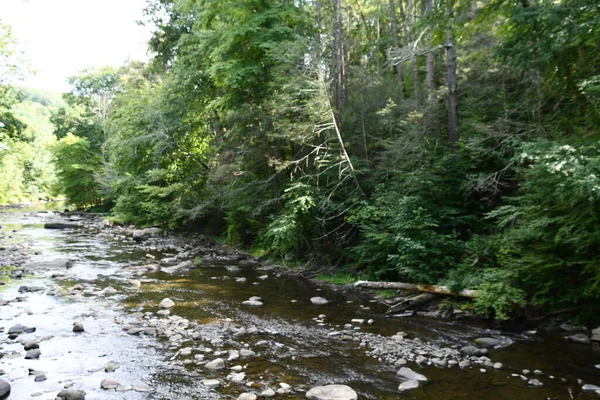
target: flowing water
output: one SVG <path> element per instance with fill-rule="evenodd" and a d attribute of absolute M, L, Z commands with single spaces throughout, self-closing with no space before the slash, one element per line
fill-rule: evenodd
<path fill-rule="evenodd" d="M 141 290 L 130 291 L 128 278 L 149 262 L 148 251 L 130 240 L 84 229 L 44 230 L 43 223 L 61 219 L 56 214 L 6 210 L 0 213 L 2 232 L 15 230 L 10 241 L 27 243 L 36 253 L 35 262 L 67 257 L 75 263 L 64 277 L 31 277 L 10 281 L 0 288 L 0 299 L 24 298 L 0 308 L 0 325 L 6 330 L 17 323 L 38 328 L 31 338 L 41 340 L 42 355 L 39 360 L 24 360 L 22 345 L 2 337 L 0 351 L 13 354 L 0 360 L 5 375 L 1 377 L 12 385 L 11 399 L 52 399 L 66 384 L 86 391 L 88 399 L 234 399 L 244 391 L 261 392 L 267 385 L 277 389 L 279 381 L 292 385 L 297 393 L 276 395 L 282 399 L 304 399 L 303 391 L 320 384 L 341 383 L 353 387 L 362 399 L 541 399 L 599 398 L 596 394 L 582 393 L 577 380 L 600 385 L 600 347 L 596 344 L 588 346 L 572 344 L 555 333 L 533 335 L 493 331 L 484 325 L 452 320 L 419 317 L 387 318 L 382 305 L 336 292 L 332 289 L 269 272 L 267 280 L 258 279 L 265 271 L 231 272 L 224 267 L 235 265 L 233 260 L 214 261 L 184 275 L 171 276 L 159 271 L 143 275 Z M 429 381 L 412 391 L 399 394 L 395 368 L 368 356 L 358 343 L 337 340 L 327 335 L 331 328 L 349 323 L 352 318 L 374 319 L 374 325 L 360 325 L 361 331 L 389 336 L 399 331 L 444 346 L 462 346 L 481 336 L 503 337 L 513 344 L 490 352 L 489 358 L 506 366 L 501 370 L 487 369 L 482 373 L 479 366 L 468 369 L 409 366 L 428 377 Z M 258 354 L 254 357 L 233 362 L 245 365 L 246 382 L 255 382 L 254 387 L 225 383 L 228 372 L 208 371 L 190 357 L 180 357 L 164 338 L 127 335 L 116 322 L 135 312 L 156 312 L 158 303 L 167 296 L 177 304 L 170 312 L 197 324 L 205 337 L 218 337 L 229 326 L 245 327 L 252 331 L 239 339 L 240 346 L 247 345 Z M 42 292 L 20 295 L 17 291 L 20 285 L 50 286 L 54 283 L 66 288 L 78 283 L 93 283 L 101 287 L 112 286 L 120 293 L 112 297 L 86 296 L 73 299 L 67 296 L 50 296 Z M 100 380 L 109 376 L 126 385 L 149 384 L 154 390 L 149 393 L 132 391 L 120 392 L 100 390 Z M 545 375 L 536 377 L 545 384 L 543 388 L 530 388 L 525 381 L 511 375 L 525 369 L 540 369 Z M 250 308 L 240 304 L 252 296 L 263 297 L 264 307 Z M 200 382 L 207 378 L 222 379 L 223 385 L 215 390 L 208 389 Z M 48 380 L 35 383 L 27 368 L 45 371 Z M 82 321 L 87 331 L 82 334 L 72 333 L 71 327 L 74 320 Z M 326 297 L 330 304 L 316 307 L 308 300 L 314 296 Z M 117 361 L 122 367 L 108 374 L 103 368 L 108 361 Z M 171 255 L 158 250 L 150 253 L 159 260 Z M 320 314 L 326 314 L 325 326 L 318 325 L 315 319 Z M 248 280 L 242 284 L 234 280 L 243 276 Z M 266 340 L 268 344 L 257 346 L 257 342 Z"/>

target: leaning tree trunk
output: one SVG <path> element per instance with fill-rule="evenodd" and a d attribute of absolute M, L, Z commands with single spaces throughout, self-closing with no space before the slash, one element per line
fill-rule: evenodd
<path fill-rule="evenodd" d="M 455 293 L 445 286 L 421 284 L 416 284 L 400 282 L 381 282 L 359 281 L 354 284 L 355 287 L 375 289 L 392 289 L 423 292 L 444 295 L 449 295 L 470 298 L 477 298 L 479 294 L 476 290 L 465 289 Z"/>
<path fill-rule="evenodd" d="M 400 48 L 399 43 L 398 28 L 396 15 L 395 8 L 395 4 L 394 0 L 389 0 L 390 14 L 391 20 L 392 34 L 394 42 L 394 50 L 397 54 Z M 397 63 L 396 68 L 397 76 L 401 99 L 405 99 L 404 90 L 404 81 L 402 63 Z"/>
<path fill-rule="evenodd" d="M 457 58 L 455 45 L 451 33 L 449 26 L 446 30 L 446 44 L 447 66 L 448 96 L 448 140 L 453 148 L 459 139 L 458 126 L 458 104 L 457 81 Z"/>

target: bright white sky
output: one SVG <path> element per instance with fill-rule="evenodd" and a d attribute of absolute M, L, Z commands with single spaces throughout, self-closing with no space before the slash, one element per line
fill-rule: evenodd
<path fill-rule="evenodd" d="M 14 35 L 36 74 L 27 77 L 21 85 L 25 86 L 62 92 L 70 90 L 66 79 L 84 68 L 95 66 L 121 66 L 128 60 L 147 60 L 147 42 L 150 37 L 150 28 L 136 25 L 136 21 L 141 19 L 146 0 L 0 0 L 0 22 L 12 26 Z"/>

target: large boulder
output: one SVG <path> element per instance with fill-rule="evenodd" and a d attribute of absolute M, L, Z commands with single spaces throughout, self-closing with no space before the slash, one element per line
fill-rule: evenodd
<path fill-rule="evenodd" d="M 313 400 L 357 400 L 358 396 L 356 392 L 348 386 L 344 385 L 333 384 L 335 385 L 318 386 L 311 389 L 306 393 L 306 398 Z"/>

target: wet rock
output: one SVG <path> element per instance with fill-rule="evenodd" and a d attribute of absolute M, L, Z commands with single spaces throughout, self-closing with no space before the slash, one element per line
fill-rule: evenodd
<path fill-rule="evenodd" d="M 592 330 L 592 335 L 591 340 L 593 341 L 600 342 L 600 327 L 597 328 Z"/>
<path fill-rule="evenodd" d="M 585 392 L 594 392 L 598 390 L 600 390 L 600 386 L 595 385 L 591 384 L 586 384 L 582 385 L 582 390 Z"/>
<path fill-rule="evenodd" d="M 159 228 L 146 228 L 148 229 L 137 230 L 133 232 L 133 236 L 132 237 L 134 241 L 138 242 L 142 242 L 148 240 L 150 237 L 157 236 L 161 235 L 163 232 L 163 230 Z"/>
<path fill-rule="evenodd" d="M 328 303 L 328 300 L 324 299 L 326 298 L 318 297 L 312 297 L 310 300 L 312 304 L 317 305 L 324 305 Z"/>
<path fill-rule="evenodd" d="M 497 346 L 501 344 L 501 341 L 497 339 L 488 337 L 481 337 L 483 338 L 478 338 L 474 340 L 474 343 L 481 346 L 491 348 Z"/>
<path fill-rule="evenodd" d="M 255 307 L 259 307 L 264 305 L 263 304 L 261 301 L 252 300 L 248 300 L 241 303 L 244 305 Z"/>
<path fill-rule="evenodd" d="M 402 392 L 409 390 L 415 389 L 419 387 L 419 381 L 415 380 L 407 380 L 399 385 L 398 389 L 401 393 Z"/>
<path fill-rule="evenodd" d="M 24 286 L 20 286 L 18 290 L 19 293 L 31 293 L 40 292 L 46 290 L 42 287 L 34 286 L 28 286 L 22 285 Z"/>
<path fill-rule="evenodd" d="M 209 388 L 215 388 L 219 386 L 220 385 L 220 381 L 217 379 L 205 379 L 201 381 L 203 385 Z"/>
<path fill-rule="evenodd" d="M 256 400 L 257 398 L 257 396 L 253 393 L 243 393 L 238 396 L 237 400 Z"/>
<path fill-rule="evenodd" d="M 396 377 L 399 378 L 407 380 L 427 381 L 427 378 L 423 375 L 418 373 L 407 367 L 401 367 L 397 372 Z"/>
<path fill-rule="evenodd" d="M 73 332 L 78 332 L 76 333 L 84 332 L 84 328 L 82 323 L 79 321 L 75 321 L 73 324 Z"/>
<path fill-rule="evenodd" d="M 59 399 L 66 400 L 85 400 L 85 392 L 81 390 L 69 389 L 68 389 L 60 391 L 57 396 Z"/>
<path fill-rule="evenodd" d="M 108 373 L 113 372 L 119 368 L 120 368 L 120 364 L 119 363 L 114 361 L 111 361 L 105 366 L 104 370 Z"/>
<path fill-rule="evenodd" d="M 269 388 L 260 393 L 260 397 L 264 397 L 268 398 L 273 397 L 277 394 L 276 393 L 273 389 Z"/>
<path fill-rule="evenodd" d="M 224 359 L 218 358 L 214 360 L 209 362 L 206 364 L 205 365 L 206 368 L 212 370 L 217 370 L 224 369 L 225 367 Z"/>
<path fill-rule="evenodd" d="M 45 229 L 51 229 L 58 230 L 67 229 L 71 229 L 76 227 L 78 226 L 74 224 L 60 223 L 47 223 L 42 227 Z"/>
<path fill-rule="evenodd" d="M 245 358 L 254 356 L 256 354 L 254 351 L 247 349 L 242 349 L 239 351 L 240 357 Z"/>
<path fill-rule="evenodd" d="M 159 304 L 159 308 L 163 309 L 167 309 L 171 308 L 175 306 L 175 303 L 171 300 L 168 298 L 164 298 Z"/>
<path fill-rule="evenodd" d="M 591 339 L 586 334 L 580 333 L 575 333 L 577 334 L 569 335 L 568 337 L 569 341 L 574 342 L 572 343 L 582 344 L 586 345 L 591 344 Z"/>
<path fill-rule="evenodd" d="M 185 261 L 177 265 L 170 267 L 162 267 L 161 270 L 162 271 L 169 274 L 173 274 L 188 271 L 194 268 L 194 265 L 192 261 Z"/>
<path fill-rule="evenodd" d="M 354 390 L 348 386 L 344 385 L 327 385 L 325 386 L 318 386 L 311 389 L 306 393 L 306 398 L 313 400 L 357 400 L 358 396 Z"/>
<path fill-rule="evenodd" d="M 487 350 L 485 349 L 481 349 L 477 347 L 473 346 L 465 346 L 460 349 L 461 354 L 465 355 L 466 356 L 481 356 L 487 354 Z"/>
<path fill-rule="evenodd" d="M 33 349 L 28 351 L 25 356 L 25 359 L 39 359 L 41 352 L 39 348 L 37 349 Z"/>
<path fill-rule="evenodd" d="M 35 382 L 39 382 L 46 381 L 47 379 L 46 375 L 44 374 L 39 375 L 35 376 L 34 380 Z"/>
<path fill-rule="evenodd" d="M 113 379 L 109 378 L 106 378 L 102 380 L 100 386 L 102 389 L 107 390 L 115 389 L 119 386 L 121 386 L 121 384 L 117 381 Z"/>
<path fill-rule="evenodd" d="M 504 367 L 502 363 L 498 362 L 493 364 L 493 368 L 497 370 L 503 369 L 503 367 Z"/>
<path fill-rule="evenodd" d="M 19 324 L 17 324 L 9 329 L 8 334 L 10 336 L 17 336 L 24 333 L 32 333 L 36 331 L 36 327 L 29 327 Z"/>
<path fill-rule="evenodd" d="M 9 383 L 1 379 L 0 380 L 0 399 L 7 397 L 10 393 L 11 391 L 11 387 Z"/>
<path fill-rule="evenodd" d="M 39 343 L 34 341 L 27 341 L 23 343 L 25 351 L 34 349 L 39 348 Z"/>
<path fill-rule="evenodd" d="M 527 383 L 529 386 L 539 388 L 543 387 L 544 385 L 542 382 L 537 379 L 529 379 Z"/>
<path fill-rule="evenodd" d="M 104 295 L 109 296 L 111 296 L 116 294 L 119 292 L 116 289 L 110 286 L 108 287 L 106 287 L 103 291 Z"/>

